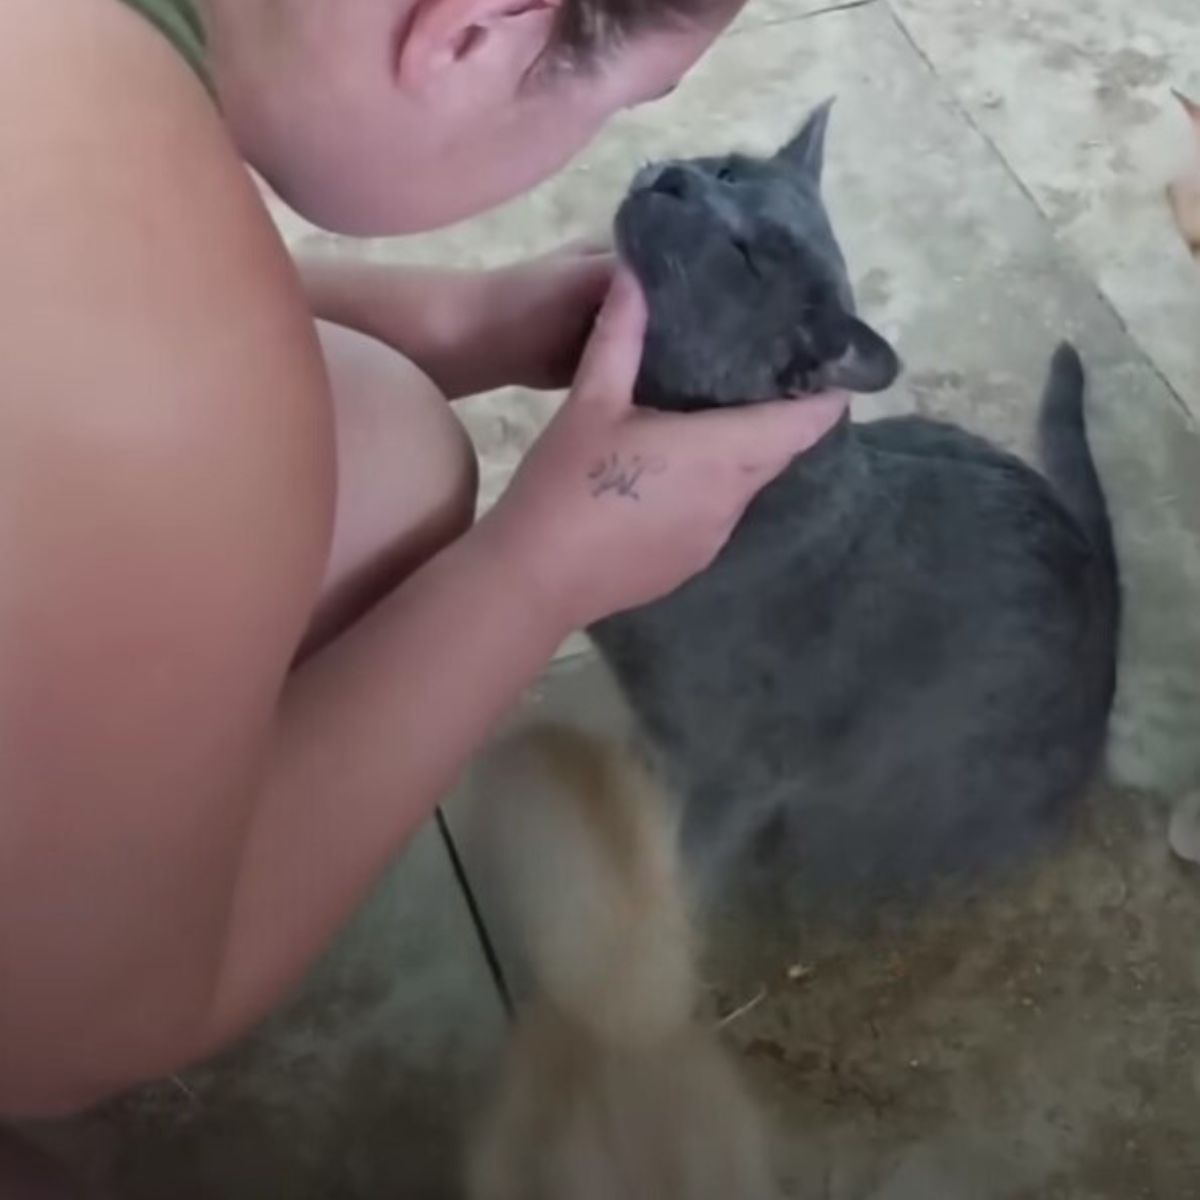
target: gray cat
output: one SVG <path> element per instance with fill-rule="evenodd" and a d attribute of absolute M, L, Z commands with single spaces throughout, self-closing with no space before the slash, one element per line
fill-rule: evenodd
<path fill-rule="evenodd" d="M 841 424 L 759 495 L 713 567 L 660 602 L 604 620 L 590 631 L 685 804 L 684 840 L 701 865 L 770 860 L 807 885 L 864 898 L 917 893 L 944 876 L 973 871 L 1043 840 L 1086 787 L 1102 749 L 1114 685 L 1118 584 L 1107 513 L 1084 432 L 1082 364 L 1065 345 L 1055 355 L 1040 419 L 1045 478 L 1014 457 L 952 425 L 914 417 Z M 844 261 L 822 201 L 820 187 L 828 104 L 774 158 L 720 157 L 655 165 L 639 173 L 616 218 L 617 246 L 646 292 L 650 317 L 636 401 L 658 409 L 689 410 L 808 394 L 834 386 L 865 393 L 888 387 L 901 369 L 893 349 L 857 317 Z"/>

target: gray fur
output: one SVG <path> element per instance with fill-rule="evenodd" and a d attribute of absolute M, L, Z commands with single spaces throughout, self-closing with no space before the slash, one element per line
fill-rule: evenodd
<path fill-rule="evenodd" d="M 955 426 L 913 417 L 839 426 L 760 494 L 713 567 L 662 601 L 609 619 L 591 629 L 686 806 L 684 837 L 703 863 L 723 862 L 753 847 L 808 884 L 868 897 L 905 893 L 1037 844 L 1086 786 L 1100 755 L 1112 696 L 1117 622 L 1117 585 L 1106 516 L 1082 425 L 1082 367 L 1072 349 L 1061 349 L 1048 387 L 1042 429 L 1052 483 L 1019 460 Z M 861 391 L 887 387 L 900 369 L 892 348 L 855 315 L 848 275 L 819 192 L 827 106 L 774 159 L 708 158 L 647 168 L 636 180 L 616 219 L 618 246 L 647 292 L 650 320 L 637 401 L 663 409 L 692 409 L 806 394 L 833 384 Z"/>

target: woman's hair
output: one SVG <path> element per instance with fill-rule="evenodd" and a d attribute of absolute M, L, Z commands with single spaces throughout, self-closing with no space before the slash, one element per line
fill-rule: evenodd
<path fill-rule="evenodd" d="M 550 65 L 576 69 L 596 63 L 608 52 L 642 33 L 700 21 L 709 15 L 725 11 L 740 4 L 741 0 L 564 0 L 560 9 Z"/>

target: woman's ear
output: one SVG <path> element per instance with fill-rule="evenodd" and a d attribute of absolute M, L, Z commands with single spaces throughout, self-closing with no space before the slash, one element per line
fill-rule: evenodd
<path fill-rule="evenodd" d="M 396 57 L 397 83 L 405 90 L 416 95 L 450 84 L 470 83 L 476 76 L 513 75 L 515 87 L 547 48 L 554 32 L 560 0 L 417 0 L 401 38 Z"/>

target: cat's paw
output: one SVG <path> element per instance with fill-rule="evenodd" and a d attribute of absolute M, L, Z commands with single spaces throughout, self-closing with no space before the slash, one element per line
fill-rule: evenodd
<path fill-rule="evenodd" d="M 1200 864 L 1200 790 L 1189 793 L 1177 801 L 1170 820 L 1168 834 L 1170 847 L 1177 856 L 1187 861 Z"/>

